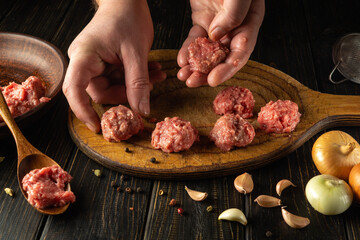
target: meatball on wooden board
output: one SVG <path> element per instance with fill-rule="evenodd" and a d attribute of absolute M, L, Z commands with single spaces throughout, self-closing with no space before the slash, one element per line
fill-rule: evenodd
<path fill-rule="evenodd" d="M 177 50 L 156 50 L 151 52 L 149 58 L 161 62 L 162 66 L 168 77 L 165 81 L 154 85 L 154 89 L 151 93 L 151 115 L 144 120 L 144 130 L 138 134 L 125 141 L 118 143 L 112 143 L 105 140 L 102 135 L 93 133 L 69 111 L 68 123 L 70 135 L 79 148 L 92 159 L 109 168 L 128 174 L 147 178 L 170 179 L 194 179 L 221 176 L 259 167 L 269 163 L 293 151 L 318 132 L 326 128 L 339 125 L 360 126 L 360 96 L 346 96 L 326 94 L 314 91 L 304 86 L 290 76 L 273 68 L 250 60 L 233 78 L 217 87 L 204 86 L 196 88 L 189 88 L 175 77 L 179 69 L 176 62 Z M 246 120 L 254 125 L 256 132 L 255 137 L 251 143 L 245 147 L 237 147 L 228 152 L 221 151 L 207 136 L 220 116 L 216 115 L 212 107 L 213 101 L 218 93 L 227 86 L 239 86 L 247 88 L 251 91 L 255 99 L 255 106 L 253 110 L 253 117 Z M 188 121 L 199 131 L 200 141 L 195 142 L 190 149 L 176 153 L 166 153 L 151 146 L 151 135 L 157 122 L 162 121 L 166 117 L 174 117 L 176 116 Z M 279 99 L 293 101 L 298 105 L 301 118 L 294 131 L 290 133 L 267 133 L 256 126 L 256 119 L 261 107 L 266 105 L 270 100 L 275 101 Z M 112 106 L 97 106 L 101 111 L 105 110 Z"/>

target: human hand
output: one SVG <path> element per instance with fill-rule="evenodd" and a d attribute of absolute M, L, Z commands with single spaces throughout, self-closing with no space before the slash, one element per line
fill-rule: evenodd
<path fill-rule="evenodd" d="M 63 91 L 69 103 L 70 107 L 78 119 L 85 123 L 89 129 L 95 132 L 100 132 L 100 119 L 90 104 L 89 95 L 95 103 L 112 104 L 119 104 L 128 101 L 132 109 L 145 116 L 150 113 L 149 101 L 150 91 L 153 83 L 164 80 L 166 76 L 161 70 L 161 64 L 154 62 L 148 63 L 148 56 L 154 36 L 152 22 L 146 0 L 102 0 L 100 5 L 92 20 L 74 40 L 68 50 L 70 60 L 63 86 Z"/>
<path fill-rule="evenodd" d="M 246 64 L 255 46 L 258 33 L 260 27 L 265 13 L 265 5 L 264 0 L 190 0 L 192 11 L 193 26 L 191 29 L 187 38 L 184 42 L 178 54 L 177 60 L 178 64 L 181 68 L 177 75 L 178 79 L 185 81 L 188 87 L 197 87 L 206 84 L 212 86 L 216 86 L 229 79 Z M 220 40 L 224 44 L 229 47 L 230 52 L 224 62 L 217 66 L 207 75 L 196 72 L 192 73 L 188 60 L 188 45 L 198 37 L 208 37 L 214 41 Z"/>

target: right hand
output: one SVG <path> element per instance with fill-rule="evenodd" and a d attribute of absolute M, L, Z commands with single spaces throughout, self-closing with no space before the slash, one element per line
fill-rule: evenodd
<path fill-rule="evenodd" d="M 152 22 L 146 0 L 102 0 L 100 5 L 92 20 L 74 40 L 68 50 L 70 60 L 63 86 L 63 91 L 69 103 L 70 107 L 78 119 L 85 123 L 88 128 L 94 132 L 100 132 L 100 119 L 90 104 L 89 95 L 95 103 L 112 104 L 119 104 L 128 101 L 132 109 L 145 116 L 150 113 L 149 97 L 152 83 L 164 80 L 167 76 L 161 70 L 161 64 L 154 62 L 148 63 L 148 56 L 154 37 Z"/>

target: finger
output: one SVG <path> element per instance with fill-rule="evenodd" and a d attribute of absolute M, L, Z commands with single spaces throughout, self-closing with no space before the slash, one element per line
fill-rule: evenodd
<path fill-rule="evenodd" d="M 74 53 L 73 51 L 65 77 L 62 89 L 71 109 L 77 118 L 81 121 L 85 123 L 88 128 L 94 132 L 100 132 L 100 121 L 98 116 L 91 106 L 88 95 L 85 90 L 87 87 L 92 77 L 98 75 L 103 71 L 105 66 L 103 62 L 94 54 L 89 53 L 86 51 L 79 50 Z"/>
<path fill-rule="evenodd" d="M 105 77 L 96 77 L 91 80 L 86 90 L 89 95 L 95 103 L 102 104 L 119 104 L 127 102 L 126 92 L 124 84 L 123 85 L 120 81 L 119 83 L 110 85 L 109 80 Z"/>
<path fill-rule="evenodd" d="M 149 80 L 151 84 L 156 83 L 161 82 L 166 79 L 167 75 L 163 71 L 157 70 L 151 70 L 153 71 L 149 71 Z"/>
<path fill-rule="evenodd" d="M 231 52 L 228 56 L 225 62 L 220 64 L 213 69 L 212 70 L 209 74 L 207 79 L 210 86 L 214 87 L 224 82 L 229 79 L 245 65 L 250 55 L 250 52 L 249 54 L 245 52 L 235 51 L 231 51 Z"/>
<path fill-rule="evenodd" d="M 122 50 L 124 62 L 125 77 L 126 89 L 126 94 L 130 105 L 133 110 L 139 113 L 144 116 L 150 115 L 150 106 L 149 102 L 150 94 L 150 86 L 148 69 L 147 54 L 143 55 L 137 52 L 133 49 L 126 48 Z"/>
<path fill-rule="evenodd" d="M 148 67 L 149 71 L 156 70 L 161 70 L 162 68 L 162 66 L 159 62 L 153 61 L 149 62 L 148 63 Z"/>
<path fill-rule="evenodd" d="M 264 16 L 265 11 L 265 7 L 264 0 L 255 0 L 252 4 L 248 15 L 244 21 L 243 25 L 234 31 L 231 35 L 236 35 L 232 39 L 230 47 L 230 53 L 227 57 L 224 63 L 220 64 L 211 71 L 208 77 L 208 82 L 210 86 L 216 86 L 229 79 L 246 64 L 255 46 L 258 33 L 260 27 Z"/>
<path fill-rule="evenodd" d="M 251 0 L 244 0 L 240 1 L 236 0 L 225 0 L 223 4 L 223 8 L 218 12 L 213 20 L 210 25 L 208 30 L 210 39 L 216 41 L 220 39 L 235 28 L 239 26 L 243 21 L 247 15 L 251 4 Z"/>
<path fill-rule="evenodd" d="M 189 87 L 193 88 L 201 86 L 207 84 L 207 75 L 197 72 L 193 72 L 190 77 L 186 80 L 186 85 Z"/>
<path fill-rule="evenodd" d="M 190 43 L 194 42 L 194 40 L 198 37 L 205 37 L 207 36 L 207 32 L 200 26 L 198 25 L 194 25 L 191 29 L 187 38 L 184 42 L 180 50 L 179 51 L 177 59 L 178 65 L 181 67 L 183 67 L 188 64 L 188 55 L 189 57 L 188 51 L 188 47 Z"/>
<path fill-rule="evenodd" d="M 183 67 L 178 71 L 177 76 L 177 78 L 182 81 L 185 81 L 191 76 L 192 72 L 190 69 L 190 65 L 187 65 Z"/>

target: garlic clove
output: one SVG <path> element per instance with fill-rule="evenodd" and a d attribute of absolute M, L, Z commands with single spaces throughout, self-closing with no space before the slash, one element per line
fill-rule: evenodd
<path fill-rule="evenodd" d="M 235 221 L 240 223 L 243 225 L 247 225 L 247 220 L 244 214 L 240 209 L 235 208 L 231 208 L 224 211 L 219 215 L 218 220 L 222 220 Z"/>
<path fill-rule="evenodd" d="M 282 207 L 282 215 L 284 220 L 290 227 L 295 228 L 303 228 L 310 224 L 310 220 L 308 218 L 295 215 L 291 213 L 286 210 L 285 211 L 285 207 Z"/>
<path fill-rule="evenodd" d="M 244 174 L 238 176 L 234 181 L 234 185 L 237 191 L 238 191 L 241 193 L 246 194 L 252 192 L 254 186 L 253 182 L 252 177 L 251 175 L 245 172 Z"/>
<path fill-rule="evenodd" d="M 185 189 L 190 197 L 191 198 L 196 201 L 202 201 L 206 199 L 208 195 L 206 192 L 201 192 L 190 189 L 186 186 L 185 185 Z"/>
<path fill-rule="evenodd" d="M 293 184 L 290 180 L 284 179 L 282 180 L 281 180 L 277 183 L 276 187 L 276 191 L 279 196 L 281 196 L 282 191 L 288 187 L 291 186 L 295 187 L 297 186 Z"/>
<path fill-rule="evenodd" d="M 267 195 L 260 195 L 253 201 L 256 202 L 257 202 L 259 206 L 264 207 L 270 208 L 272 207 L 276 207 L 281 205 L 281 200 L 275 197 Z"/>

